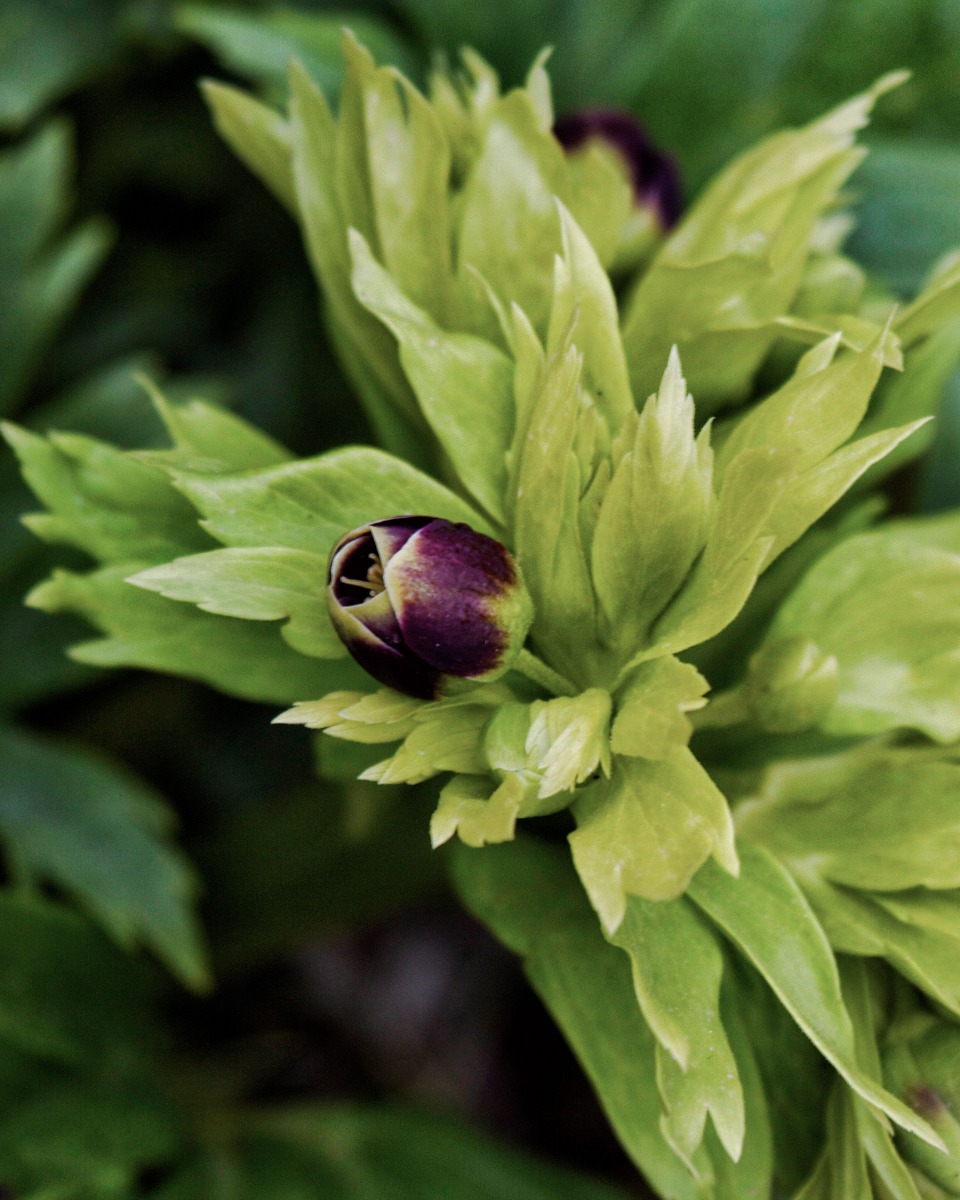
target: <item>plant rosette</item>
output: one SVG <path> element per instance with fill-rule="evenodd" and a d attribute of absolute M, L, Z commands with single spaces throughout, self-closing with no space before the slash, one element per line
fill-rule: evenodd
<path fill-rule="evenodd" d="M 293 64 L 287 115 L 220 83 L 205 88 L 220 132 L 296 218 L 323 293 L 325 323 L 380 444 L 298 459 L 237 418 L 201 401 L 177 407 L 155 396 L 174 448 L 133 455 L 84 437 L 7 432 L 45 512 L 26 518 L 37 535 L 88 552 L 93 571 L 59 570 L 28 598 L 37 608 L 81 613 L 102 635 L 72 650 L 84 662 L 172 671 L 287 709 L 277 718 L 356 745 L 391 748 L 359 776 L 384 785 L 441 780 L 430 837 L 466 844 L 450 858 L 463 901 L 516 952 L 583 1063 L 625 1148 L 664 1197 L 873 1196 L 919 1197 L 915 1162 L 929 1179 L 953 1179 L 935 1119 L 902 1088 L 885 1085 L 876 1038 L 879 987 L 902 986 L 960 1018 L 960 764 L 960 518 L 881 521 L 876 485 L 929 443 L 928 421 L 960 353 L 960 258 L 943 261 L 914 300 L 900 306 L 843 254 L 845 185 L 864 155 L 855 138 L 895 75 L 808 125 L 771 136 L 733 161 L 675 221 L 672 166 L 649 146 L 643 183 L 598 115 L 557 126 L 542 57 L 522 87 L 504 92 L 489 66 L 467 52 L 462 74 L 434 73 L 426 95 L 345 36 L 346 81 L 336 117 L 305 71 Z"/>

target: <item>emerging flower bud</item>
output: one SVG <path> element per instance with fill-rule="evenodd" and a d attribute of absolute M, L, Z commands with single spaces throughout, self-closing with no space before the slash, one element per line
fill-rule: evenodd
<path fill-rule="evenodd" d="M 673 158 L 653 144 L 638 121 L 629 112 L 607 109 L 582 110 L 561 118 L 554 124 L 554 134 L 566 150 L 573 152 L 593 142 L 608 146 L 623 164 L 632 186 L 636 209 L 646 212 L 652 211 L 662 232 L 671 229 L 678 221 L 682 206 L 679 171 Z"/>
<path fill-rule="evenodd" d="M 768 643 L 751 658 L 745 686 L 746 701 L 754 718 L 761 727 L 772 733 L 793 733 L 809 728 L 825 716 L 836 700 L 839 684 L 837 658 L 824 654 L 814 642 L 800 636 L 787 636 Z"/>
<path fill-rule="evenodd" d="M 900 1132 L 898 1138 L 905 1158 L 925 1173 L 947 1196 L 960 1196 L 960 1030 L 953 1023 L 941 1020 L 931 1015 L 918 1018 L 916 1031 L 893 1044 L 884 1055 L 884 1076 L 886 1084 L 933 1127 L 946 1145 L 946 1153 L 930 1146 L 912 1134 Z"/>
<path fill-rule="evenodd" d="M 402 693 L 424 699 L 436 698 L 446 675 L 483 681 L 493 679 L 509 669 L 521 649 L 533 616 L 532 604 L 512 556 L 499 542 L 464 525 L 428 516 L 400 516 L 375 522 L 346 534 L 332 550 L 328 571 L 328 604 L 334 628 L 355 659 L 378 681 Z"/>

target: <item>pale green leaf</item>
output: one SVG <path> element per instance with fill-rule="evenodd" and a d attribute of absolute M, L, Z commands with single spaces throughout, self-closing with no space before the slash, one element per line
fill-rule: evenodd
<path fill-rule="evenodd" d="M 611 748 L 615 754 L 654 759 L 668 758 L 678 749 L 688 744 L 693 729 L 687 713 L 703 707 L 706 703 L 704 697 L 709 685 L 694 667 L 671 656 L 665 656 L 641 664 L 632 671 L 617 698 L 616 713 L 611 730 Z"/>
<path fill-rule="evenodd" d="M 695 439 L 693 426 L 694 410 L 676 353 L 672 351 L 657 394 L 650 397 L 640 414 L 625 423 L 617 439 L 626 446 L 600 502 L 591 548 L 591 571 L 610 643 L 632 649 L 643 640 L 666 604 L 676 592 L 702 548 L 713 513 L 712 462 L 708 431 Z"/>
<path fill-rule="evenodd" d="M 861 1139 L 855 1108 L 855 1098 L 838 1080 L 829 1098 L 826 1110 L 826 1146 L 811 1176 L 806 1183 L 795 1195 L 793 1200 L 873 1200 L 875 1195 L 868 1172 L 865 1151 Z"/>
<path fill-rule="evenodd" d="M 885 891 L 917 887 L 960 888 L 960 765 L 925 760 L 893 750 L 857 753 L 771 765 L 765 772 L 760 786 L 738 804 L 737 832 L 760 843 L 782 860 L 815 863 L 818 875 L 845 886 Z"/>
<path fill-rule="evenodd" d="M 79 901 L 126 948 L 140 943 L 152 949 L 190 987 L 201 988 L 209 981 L 194 911 L 195 883 L 187 864 L 168 841 L 173 818 L 160 799 L 143 784 L 87 754 L 66 749 L 12 730 L 0 730 L 0 831 L 8 858 L 19 876 L 52 882 Z"/>
<path fill-rule="evenodd" d="M 677 652 L 711 638 L 735 618 L 749 595 L 768 556 L 772 540 L 767 531 L 770 512 L 780 490 L 793 476 L 793 456 L 771 447 L 744 449 L 728 467 L 717 502 L 716 516 L 704 550 L 678 594 L 654 626 L 650 639 L 651 647 L 635 657 L 637 661 Z"/>
<path fill-rule="evenodd" d="M 49 511 L 24 518 L 29 528 L 43 539 L 78 547 L 103 562 L 125 559 L 159 563 L 179 554 L 206 548 L 211 543 L 199 527 L 189 504 L 171 487 L 163 472 L 108 444 L 83 435 L 53 433 L 47 439 L 7 423 L 2 431 L 18 456 L 25 479 Z"/>
<path fill-rule="evenodd" d="M 638 1009 L 624 953 L 606 943 L 562 850 L 528 841 L 519 841 L 477 851 L 460 848 L 454 860 L 454 879 L 463 901 L 506 945 L 523 957 L 527 976 L 560 1027 L 590 1079 L 625 1150 L 665 1200 L 696 1200 L 703 1194 L 656 1128 L 662 1104 L 655 1085 L 655 1042 Z"/>
<path fill-rule="evenodd" d="M 356 231 L 351 231 L 350 244 L 353 261 L 353 286 L 358 299 L 393 332 L 399 343 L 401 362 L 416 396 L 423 414 L 464 485 L 494 519 L 502 523 L 507 472 L 506 455 L 513 429 L 513 364 L 494 344 L 468 334 L 446 332 L 408 298 L 393 279 L 372 257 L 368 245 Z"/>
<path fill-rule="evenodd" d="M 226 548 L 177 559 L 131 576 L 128 582 L 172 599 L 194 604 L 204 612 L 256 621 L 284 620 L 281 635 L 298 653 L 325 658 L 339 658 L 346 652 L 330 621 L 327 608 L 325 560 L 311 553 L 276 547 Z"/>
<path fill-rule="evenodd" d="M 404 294 L 438 320 L 447 318 L 453 297 L 453 267 L 448 195 L 450 181 L 451 153 L 447 137 L 431 105 L 402 75 L 388 67 L 364 73 L 361 102 L 369 176 L 370 197 L 379 259 Z M 352 225 L 351 212 L 344 213 Z"/>
<path fill-rule="evenodd" d="M 927 893 L 922 889 L 893 893 L 868 893 L 829 884 L 808 871 L 798 876 L 835 947 L 842 952 L 886 958 L 895 968 L 935 1000 L 955 1014 L 960 1015 L 960 916 L 956 892 Z"/>
<path fill-rule="evenodd" d="M 204 97 L 211 111 L 217 131 L 238 157 L 270 190 L 285 208 L 295 213 L 297 205 L 291 158 L 291 137 L 289 124 L 279 113 L 237 88 L 208 80 L 202 86 Z"/>
<path fill-rule="evenodd" d="M 551 354 L 562 348 L 569 328 L 573 327 L 572 339 L 583 357 L 582 383 L 615 430 L 634 408 L 620 333 L 616 299 L 609 279 L 592 245 L 563 204 L 557 202 L 562 240 L 562 253 L 556 260 L 552 303 L 546 343 L 547 354 Z"/>
<path fill-rule="evenodd" d="M 935 265 L 917 297 L 898 316 L 897 329 L 905 344 L 910 345 L 940 330 L 944 325 L 960 316 L 960 252 L 953 250 Z"/>
<path fill-rule="evenodd" d="M 247 620 L 219 617 L 132 586 L 126 578 L 151 564 L 135 561 L 111 565 L 86 575 L 60 570 L 30 593 L 27 603 L 48 612 L 73 612 L 85 618 L 105 635 L 100 639 L 77 644 L 69 651 L 78 661 L 102 667 L 133 666 L 196 679 L 234 696 L 270 703 L 289 703 L 304 696 L 319 695 L 338 687 L 362 685 L 366 677 L 350 659 L 322 660 L 304 657 L 285 643 L 274 628 Z"/>
<path fill-rule="evenodd" d="M 853 145 L 854 134 L 864 125 L 876 97 L 900 80 L 893 76 L 882 79 L 870 90 L 803 129 L 780 132 L 739 157 L 709 185 L 672 234 L 630 298 L 624 320 L 624 337 L 635 393 L 649 393 L 672 342 L 678 343 L 693 393 L 697 396 L 700 415 L 743 397 L 776 334 L 769 322 L 788 312 L 802 281 L 816 225 L 863 156 Z"/>
<path fill-rule="evenodd" d="M 487 763 L 482 752 L 482 731 L 490 716 L 490 708 L 483 704 L 447 705 L 442 702 L 424 705 L 413 714 L 414 727 L 391 757 L 365 770 L 359 778 L 382 784 L 418 783 L 446 770 L 467 775 L 481 775 L 487 770 Z"/>
<path fill-rule="evenodd" d="M 460 200 L 457 247 L 458 262 L 479 271 L 507 307 L 514 301 L 526 312 L 541 336 L 546 331 L 553 287 L 554 258 L 563 249 L 555 198 L 565 199 L 565 162 L 561 146 L 541 125 L 536 108 L 527 93 L 516 89 L 497 101 L 489 115 L 484 143 L 464 184 Z"/>
<path fill-rule="evenodd" d="M 233 413 L 205 400 L 197 398 L 179 403 L 170 402 L 157 387 L 149 383 L 148 388 L 152 401 L 174 444 L 174 451 L 159 452 L 157 458 L 184 466 L 198 466 L 202 462 L 236 471 L 268 467 L 290 460 L 293 456 L 283 447 L 263 432 Z"/>
<path fill-rule="evenodd" d="M 918 729 L 938 741 L 949 742 L 960 736 L 960 703 L 957 685 L 960 669 L 960 553 L 912 543 L 908 523 L 891 529 L 861 534 L 845 540 L 816 563 L 779 610 L 769 636 L 802 635 L 812 637 L 824 652 L 835 655 L 839 664 L 839 690 L 836 703 L 823 720 L 823 729 L 838 735 L 871 734 L 902 726 Z"/>
<path fill-rule="evenodd" d="M 737 856 L 733 844 L 733 826 L 725 799 L 690 752 L 685 749 L 669 760 L 615 759 L 611 780 L 597 782 L 584 789 L 574 808 L 579 828 L 569 836 L 574 862 L 586 890 L 608 933 L 616 931 L 625 916 L 629 896 L 660 901 L 678 897 L 707 858 L 714 854 L 725 871 L 737 872 Z"/>
<path fill-rule="evenodd" d="M 775 503 L 769 525 L 774 537 L 764 564 L 764 569 L 786 549 L 793 545 L 810 526 L 830 509 L 870 467 L 882 460 L 926 423 L 921 420 L 913 424 L 881 432 L 855 440 L 841 448 L 819 465 L 787 482 Z"/>
<path fill-rule="evenodd" d="M 425 432 L 417 419 L 414 398 L 400 368 L 396 348 L 388 331 L 361 306 L 352 292 L 346 233 L 351 217 L 344 215 L 337 189 L 338 127 L 320 90 L 295 62 L 291 67 L 291 131 L 296 198 L 307 251 L 324 294 L 328 326 L 342 362 L 363 403 L 380 442 L 390 450 L 415 460 L 418 456 L 417 444 Z"/>
<path fill-rule="evenodd" d="M 772 1193 L 775 1161 L 770 1106 L 758 1063 L 760 1051 L 755 1042 L 756 1032 L 740 1008 L 740 996 L 730 984 L 730 973 L 726 972 L 727 979 L 721 991 L 721 1014 L 725 1030 L 736 1059 L 737 1072 L 744 1095 L 745 1137 L 740 1157 L 735 1162 L 728 1156 L 711 1127 L 706 1130 L 706 1139 L 715 1171 L 717 1200 L 768 1200 Z M 795 1118 L 789 1124 L 788 1136 L 795 1141 L 797 1133 L 797 1122 Z"/>
<path fill-rule="evenodd" d="M 921 1200 L 917 1187 L 889 1131 L 862 1099 L 853 1096 L 851 1100 L 854 1108 L 858 1135 L 873 1173 L 892 1200 Z M 871 997 L 870 979 L 862 959 L 846 957 L 840 960 L 840 972 L 844 999 L 854 1023 L 857 1053 L 862 1066 L 872 1074 L 880 1074 L 881 1060 L 876 1038 L 879 1014 L 874 1011 L 875 1005 Z M 926 1148 L 928 1153 L 938 1154 Z"/>
<path fill-rule="evenodd" d="M 660 1125 L 668 1142 L 686 1162 L 703 1139 L 708 1112 L 727 1154 L 735 1161 L 741 1156 L 745 1131 L 744 1099 L 736 1063 L 720 1016 L 720 989 L 724 957 L 713 933 L 687 901 L 651 902 L 630 897 L 623 922 L 611 939 L 630 956 L 635 991 L 644 1016 L 657 1039 L 657 1078 L 665 1109 Z"/>
<path fill-rule="evenodd" d="M 561 654 L 570 643 L 587 644 L 596 637 L 596 603 L 580 529 L 581 470 L 574 450 L 583 399 L 579 383 L 580 361 L 574 347 L 551 361 L 537 384 L 524 437 L 517 447 L 516 488 L 514 519 L 515 552 L 537 609 L 532 636 L 546 656 L 555 645 Z"/>
<path fill-rule="evenodd" d="M 488 776 L 457 775 L 441 791 L 437 807 L 430 821 L 431 844 L 436 848 L 457 834 L 464 844 L 477 848 L 490 844 L 502 843 L 513 839 L 516 820 L 525 789 L 521 781 L 514 775 L 507 775 L 500 785 L 496 786 Z"/>
<path fill-rule="evenodd" d="M 960 358 L 960 321 L 954 321 L 908 352 L 906 370 L 882 378 L 867 415 L 859 430 L 860 437 L 902 427 L 936 415 L 940 407 L 945 387 Z M 859 491 L 875 486 L 878 481 L 927 450 L 937 433 L 936 424 L 930 422 L 890 452 L 856 484 Z"/>
<path fill-rule="evenodd" d="M 264 470 L 225 475 L 172 471 L 175 484 L 201 513 L 204 527 L 225 545 L 247 547 L 280 546 L 326 557 L 341 535 L 377 519 L 406 514 L 430 515 L 467 523 L 484 532 L 491 532 L 475 511 L 442 485 L 408 464 L 382 451 L 365 447 L 349 447 Z"/>
<path fill-rule="evenodd" d="M 562 697 L 547 701 L 535 701 L 530 707 L 530 722 L 525 748 L 533 766 L 541 775 L 537 796 L 542 800 L 561 792 L 569 792 L 600 769 L 607 776 L 610 772 L 609 726 L 611 711 L 611 699 L 608 693 L 599 688 L 590 688 L 574 697 Z"/>
<path fill-rule="evenodd" d="M 719 926 L 757 968 L 805 1034 L 857 1093 L 900 1125 L 934 1145 L 937 1139 L 927 1125 L 858 1066 L 855 1057 L 853 1028 L 841 994 L 836 963 L 824 932 L 800 890 L 783 868 L 761 848 L 746 841 L 739 846 L 741 870 L 736 880 L 709 862 L 691 881 L 687 894 Z"/>
<path fill-rule="evenodd" d="M 367 744 L 376 744 L 401 740 L 414 729 L 416 714 L 424 707 L 424 702 L 403 695 L 390 689 L 382 689 L 372 694 L 349 691 L 333 691 L 318 701 L 299 701 L 291 708 L 274 719 L 276 724 L 301 724 L 314 729 L 321 729 L 334 737 Z"/>
<path fill-rule="evenodd" d="M 748 448 L 771 446 L 794 453 L 796 470 L 801 473 L 815 466 L 850 438 L 863 419 L 882 368 L 885 332 L 862 353 L 844 353 L 820 370 L 795 374 L 784 386 L 737 418 L 717 453 L 717 470 L 719 479 L 738 453 Z"/>

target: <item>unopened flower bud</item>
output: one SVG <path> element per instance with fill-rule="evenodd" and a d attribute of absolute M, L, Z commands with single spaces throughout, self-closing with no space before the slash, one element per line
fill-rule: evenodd
<path fill-rule="evenodd" d="M 571 156 L 594 145 L 605 148 L 622 169 L 632 189 L 634 204 L 633 216 L 621 234 L 615 265 L 625 269 L 639 262 L 649 251 L 678 221 L 682 208 L 681 184 L 678 167 L 674 159 L 655 145 L 637 120 L 628 112 L 610 109 L 588 109 L 562 117 L 554 124 L 554 134 Z"/>
<path fill-rule="evenodd" d="M 797 732 L 815 725 L 835 703 L 838 687 L 838 665 L 835 656 L 824 654 L 813 641 L 799 636 L 791 636 L 774 640 L 763 647 L 752 657 L 745 685 L 745 698 L 755 720 L 762 728 L 775 733 Z"/>
<path fill-rule="evenodd" d="M 499 542 L 466 526 L 430 516 L 400 516 L 370 523 L 343 536 L 331 554 L 328 572 L 328 605 L 334 627 L 355 660 L 378 681 L 402 693 L 424 699 L 436 698 L 447 676 L 490 681 L 509 669 L 521 649 L 532 619 L 533 607 L 512 556 Z"/>
<path fill-rule="evenodd" d="M 913 1134 L 899 1132 L 898 1136 L 904 1156 L 949 1196 L 960 1196 L 960 1027 L 931 1016 L 923 1022 L 914 1036 L 896 1041 L 884 1054 L 884 1078 L 888 1086 L 934 1129 L 946 1146 L 946 1152 L 931 1146 Z"/>

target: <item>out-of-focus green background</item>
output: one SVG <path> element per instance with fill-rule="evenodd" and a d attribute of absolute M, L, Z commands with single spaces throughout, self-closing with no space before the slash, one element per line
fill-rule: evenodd
<path fill-rule="evenodd" d="M 271 709 L 218 697 L 197 684 L 131 672 L 110 675 L 70 662 L 63 646 L 88 635 L 78 623 L 28 611 L 20 600 L 55 560 L 16 520 L 32 503 L 7 450 L 0 454 L 0 830 L 5 866 L 0 984 L 0 1092 L 15 1122 L 0 1138 L 0 1189 L 31 1149 L 38 1189 L 68 1180 L 57 1196 L 313 1196 L 294 1151 L 244 1151 L 236 1190 L 212 1190 L 205 1138 L 223 1111 L 268 1101 L 422 1100 L 537 1152 L 634 1180 L 572 1060 L 505 955 L 443 896 L 442 863 L 425 845 L 427 798 L 315 782 L 312 744 L 302 731 L 270 729 Z M 226 404 L 302 454 L 367 434 L 319 326 L 315 289 L 293 223 L 216 138 L 196 85 L 203 75 L 237 81 L 282 105 L 287 61 L 297 55 L 334 100 L 341 75 L 338 28 L 347 23 L 381 60 L 396 63 L 422 83 L 434 58 L 470 44 L 495 64 L 506 84 L 519 82 L 539 49 L 550 44 L 557 112 L 595 104 L 631 108 L 680 162 L 688 198 L 733 154 L 777 126 L 808 120 L 892 68 L 910 67 L 913 80 L 884 99 L 866 139 L 872 153 L 851 184 L 859 221 L 847 249 L 886 283 L 909 296 L 938 255 L 960 244 L 960 4 L 955 0 L 405 0 L 333 9 L 323 4 L 170 4 L 160 0 L 0 0 L 0 413 L 32 428 L 80 430 L 132 448 L 158 445 L 162 434 L 136 375 L 149 374 L 178 399 L 198 393 Z M 200 916 L 218 989 L 193 997 L 109 947 L 93 927 L 137 928 L 147 946 L 183 966 L 183 917 L 164 916 L 163 886 L 187 888 L 183 859 L 150 843 L 169 808 L 178 815 L 177 841 L 200 874 Z M 936 509 L 960 502 L 960 380 L 951 383 L 933 452 L 900 489 L 906 504 Z M 113 1009 L 142 1021 L 158 1063 L 158 1087 L 96 1051 L 119 1019 Z M 79 1059 L 35 1030 L 69 1028 L 72 1002 L 103 1011 L 76 1034 Z M 353 1109 L 333 1121 L 330 1144 L 359 1146 Z M 70 1191 L 78 1155 L 91 1159 L 86 1191 Z M 404 1161 L 413 1188 L 430 1167 Z M 450 1161 L 468 1153 L 451 1133 Z M 25 892 L 37 911 L 15 908 Z"/>

